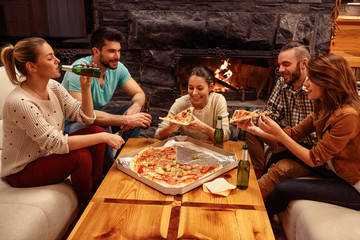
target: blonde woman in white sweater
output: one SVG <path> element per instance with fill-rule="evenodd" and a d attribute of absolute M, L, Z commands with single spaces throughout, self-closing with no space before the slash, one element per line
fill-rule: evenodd
<path fill-rule="evenodd" d="M 124 141 L 120 136 L 107 133 L 101 128 L 96 126 L 91 126 L 70 135 L 63 135 L 65 117 L 80 122 L 85 125 L 92 124 L 95 118 L 90 89 L 92 78 L 80 77 L 81 87 L 83 92 L 81 103 L 71 97 L 61 84 L 49 78 L 57 78 L 61 76 L 58 66 L 60 61 L 55 57 L 54 52 L 50 45 L 43 38 L 27 38 L 18 42 L 15 46 L 9 45 L 3 48 L 1 52 L 1 59 L 11 82 L 17 86 L 6 99 L 3 110 L 3 142 L 1 158 L 2 164 L 2 170 L 1 175 L 14 187 L 31 187 L 57 183 L 62 181 L 71 175 L 72 182 L 82 204 L 86 204 L 91 198 L 93 193 L 101 182 L 102 178 L 102 169 L 105 145 L 108 144 L 118 149 Z M 20 73 L 20 77 L 16 75 L 16 70 Z"/>
<path fill-rule="evenodd" d="M 226 101 L 223 95 L 213 92 L 215 81 L 214 72 L 208 68 L 203 66 L 197 66 L 191 71 L 188 82 L 188 94 L 178 98 L 169 110 L 168 116 L 173 116 L 189 107 L 194 107 L 194 113 L 193 111 L 194 118 L 189 125 L 183 126 L 165 121 L 161 122 L 154 136 L 159 139 L 164 139 L 170 136 L 170 134 L 179 130 L 181 135 L 189 136 L 201 140 L 213 140 L 218 116 L 222 116 L 222 127 L 224 131 L 224 141 L 228 140 L 230 134 L 228 114 Z"/>

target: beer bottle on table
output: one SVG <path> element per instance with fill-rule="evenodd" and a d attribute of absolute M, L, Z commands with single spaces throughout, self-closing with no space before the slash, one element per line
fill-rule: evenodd
<path fill-rule="evenodd" d="M 216 146 L 222 148 L 223 148 L 223 141 L 224 133 L 222 127 L 222 116 L 218 116 L 216 128 L 214 134 L 214 146 Z"/>
<path fill-rule="evenodd" d="M 248 148 L 246 144 L 244 144 L 242 148 L 241 158 L 238 165 L 237 182 L 237 188 L 244 190 L 248 188 L 250 166 L 250 164 L 248 160 Z"/>
<path fill-rule="evenodd" d="M 59 69 L 65 71 L 72 72 L 78 75 L 85 76 L 94 77 L 99 78 L 101 75 L 101 69 L 97 67 L 93 67 L 88 65 L 73 65 L 75 66 L 67 65 L 59 65 Z"/>
<path fill-rule="evenodd" d="M 242 141 L 246 141 L 247 133 L 248 132 L 242 129 L 239 129 L 238 138 L 238 140 Z M 245 107 L 245 110 L 249 111 L 250 109 L 249 107 Z"/>

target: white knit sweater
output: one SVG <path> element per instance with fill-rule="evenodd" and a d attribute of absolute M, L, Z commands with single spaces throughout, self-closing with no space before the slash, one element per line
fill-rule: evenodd
<path fill-rule="evenodd" d="M 48 84 L 47 89 L 49 96 L 49 100 L 40 100 L 35 98 L 30 95 L 19 86 L 18 86 L 10 93 L 5 102 L 3 110 L 3 142 L 1 158 L 2 163 L 1 176 L 4 177 L 21 171 L 26 165 L 40 157 L 54 153 L 60 154 L 69 153 L 69 148 L 67 142 L 68 135 L 63 135 L 64 123 L 65 117 L 72 120 L 75 120 L 83 124 L 91 124 L 95 118 L 88 118 L 81 110 L 81 103 L 73 98 L 71 96 L 62 85 L 54 80 L 50 80 Z"/>

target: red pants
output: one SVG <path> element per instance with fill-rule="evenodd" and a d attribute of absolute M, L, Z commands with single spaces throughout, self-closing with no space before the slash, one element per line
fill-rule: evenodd
<path fill-rule="evenodd" d="M 67 154 L 54 154 L 42 157 L 30 163 L 20 172 L 6 177 L 6 179 L 11 186 L 16 187 L 33 187 L 58 183 L 64 181 L 70 174 L 72 183 L 81 203 L 87 204 L 102 181 L 102 172 L 105 148 L 106 144 L 104 143 L 95 145 L 85 148 L 71 151 Z M 83 135 L 104 132 L 103 128 L 96 126 L 89 126 L 73 133 L 70 135 Z"/>

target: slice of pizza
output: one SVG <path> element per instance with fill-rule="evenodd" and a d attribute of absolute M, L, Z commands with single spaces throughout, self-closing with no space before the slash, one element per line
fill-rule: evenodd
<path fill-rule="evenodd" d="M 167 121 L 181 125 L 189 125 L 193 117 L 193 113 L 194 107 L 190 107 L 182 111 L 174 116 L 159 117 L 159 119 Z"/>
<path fill-rule="evenodd" d="M 252 112 L 245 110 L 236 110 L 233 115 L 234 116 L 230 119 L 230 123 L 241 121 L 243 121 L 248 119 L 252 119 L 253 117 L 253 116 Z"/>
<path fill-rule="evenodd" d="M 258 109 L 253 111 L 241 110 L 236 110 L 233 115 L 234 116 L 230 119 L 230 123 L 232 123 L 242 121 L 249 119 L 255 118 L 271 113 L 268 111 L 263 111 Z"/>

